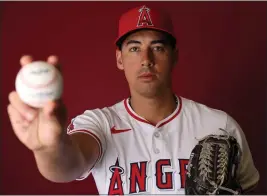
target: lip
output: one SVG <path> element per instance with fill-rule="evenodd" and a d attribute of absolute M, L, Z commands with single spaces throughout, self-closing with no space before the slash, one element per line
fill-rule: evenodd
<path fill-rule="evenodd" d="M 138 77 L 141 81 L 146 82 L 150 82 L 155 80 L 156 79 L 156 75 L 152 73 L 144 73 L 142 74 Z"/>
<path fill-rule="evenodd" d="M 141 78 L 147 78 L 155 76 L 155 74 L 149 73 L 145 73 L 139 76 Z"/>

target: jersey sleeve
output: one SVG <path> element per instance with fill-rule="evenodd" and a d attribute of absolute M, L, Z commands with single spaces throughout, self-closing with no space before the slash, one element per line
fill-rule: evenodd
<path fill-rule="evenodd" d="M 242 153 L 242 154 L 239 167 L 237 171 L 237 177 L 243 190 L 248 190 L 252 188 L 258 183 L 259 179 L 260 178 L 259 173 L 254 164 L 251 152 L 245 135 L 243 131 L 239 125 L 232 117 L 228 115 L 227 117 L 226 130 L 230 130 L 236 138 L 238 140 Z"/>
<path fill-rule="evenodd" d="M 97 164 L 101 161 L 106 149 L 106 139 L 105 135 L 106 127 L 106 121 L 105 117 L 99 108 L 95 110 L 86 110 L 83 114 L 79 115 L 72 119 L 67 129 L 67 134 L 72 135 L 70 134 L 81 133 L 88 134 L 92 136 L 97 142 L 99 146 L 99 149 L 100 153 L 95 163 L 91 169 L 87 171 L 79 178 L 76 180 L 82 180 L 88 177 L 90 173 L 96 164 Z"/>

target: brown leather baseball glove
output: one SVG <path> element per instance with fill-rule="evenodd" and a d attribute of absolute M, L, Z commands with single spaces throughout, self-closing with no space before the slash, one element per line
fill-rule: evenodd
<path fill-rule="evenodd" d="M 199 141 L 192 151 L 189 162 L 187 170 L 185 189 L 185 195 L 201 195 L 205 194 L 220 195 L 241 194 L 242 192 L 241 187 L 236 178 L 236 172 L 238 168 L 241 155 L 241 151 L 239 145 L 237 141 L 234 137 L 227 135 L 209 135 Z"/>

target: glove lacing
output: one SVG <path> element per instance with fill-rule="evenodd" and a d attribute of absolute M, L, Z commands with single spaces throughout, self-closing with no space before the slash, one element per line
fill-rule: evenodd
<path fill-rule="evenodd" d="M 206 143 L 207 137 L 204 141 L 202 145 L 202 149 L 200 155 L 199 167 L 200 175 L 202 175 L 204 181 L 207 180 L 214 188 L 213 192 L 208 192 L 208 194 L 214 194 L 219 190 L 224 190 L 232 193 L 233 194 L 238 194 L 238 192 L 228 188 L 222 186 L 223 182 L 227 175 L 227 171 L 228 155 L 227 151 L 228 149 L 226 144 L 216 144 L 217 145 L 219 146 L 219 150 L 220 154 L 217 156 L 220 158 L 216 161 L 218 162 L 217 169 L 217 183 L 215 182 L 210 180 L 208 176 L 209 173 L 212 173 L 212 169 L 211 169 L 213 166 L 211 162 L 213 161 L 212 156 L 213 155 L 212 151 L 214 151 L 213 147 L 214 145 L 215 147 L 215 143 Z M 227 143 L 230 148 L 230 145 L 228 141 L 229 135 L 225 135 L 227 136 L 212 136 L 215 138 L 220 139 L 224 139 Z"/>

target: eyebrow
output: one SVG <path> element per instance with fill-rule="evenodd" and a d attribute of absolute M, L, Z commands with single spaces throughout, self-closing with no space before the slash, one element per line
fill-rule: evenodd
<path fill-rule="evenodd" d="M 156 44 L 160 43 L 161 44 L 166 45 L 168 41 L 165 39 L 161 39 L 159 40 L 155 40 L 150 43 L 152 44 Z"/>
<path fill-rule="evenodd" d="M 152 44 L 156 44 L 160 43 L 161 44 L 165 44 L 163 45 L 167 44 L 167 40 L 163 39 L 159 39 L 161 40 L 154 40 L 150 43 Z M 136 40 L 130 40 L 128 41 L 127 41 L 126 45 L 133 44 L 141 44 L 141 42 Z"/>
<path fill-rule="evenodd" d="M 127 41 L 126 45 L 133 44 L 141 44 L 141 42 L 136 40 L 130 40 L 128 41 Z"/>

